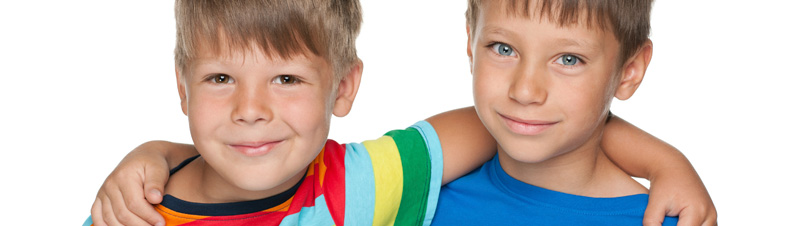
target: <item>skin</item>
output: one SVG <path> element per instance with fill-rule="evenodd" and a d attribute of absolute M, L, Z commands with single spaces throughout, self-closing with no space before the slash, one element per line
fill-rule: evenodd
<path fill-rule="evenodd" d="M 218 203 L 260 199 L 280 193 L 295 185 L 305 173 L 308 165 L 321 151 L 328 135 L 331 115 L 343 116 L 349 112 L 359 84 L 362 64 L 359 60 L 337 86 L 329 63 L 316 55 L 301 55 L 287 59 L 268 56 L 255 47 L 249 51 L 235 51 L 231 56 L 218 56 L 202 54 L 189 65 L 189 73 L 176 72 L 182 110 L 188 117 L 194 144 L 201 157 L 173 176 L 165 188 L 165 192 L 192 202 Z"/>
<path fill-rule="evenodd" d="M 580 23 L 562 27 L 545 18 L 539 18 L 537 13 L 530 17 L 505 14 L 500 1 L 485 3 L 469 45 L 474 85 L 474 98 L 477 112 L 485 126 L 498 142 L 498 156 L 505 172 L 517 179 L 540 187 L 572 194 L 595 197 L 614 197 L 649 192 L 610 161 L 603 153 L 600 144 L 611 101 L 615 97 L 624 100 L 631 96 L 641 82 L 652 55 L 652 43 L 648 40 L 638 52 L 626 62 L 623 67 L 619 65 L 619 44 L 612 32 L 605 31 Z"/>

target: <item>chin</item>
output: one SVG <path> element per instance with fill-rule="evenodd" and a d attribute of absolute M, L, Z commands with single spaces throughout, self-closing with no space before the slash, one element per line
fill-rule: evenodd
<path fill-rule="evenodd" d="M 512 153 L 506 152 L 509 156 L 511 158 L 519 162 L 533 164 L 540 163 L 545 161 L 551 158 L 552 156 L 550 155 L 538 153 Z"/>
<path fill-rule="evenodd" d="M 250 178 L 251 177 L 245 178 L 239 178 L 235 179 L 233 183 L 238 187 L 244 190 L 249 191 L 264 191 L 272 189 L 282 184 L 284 182 L 273 178 L 264 178 L 260 176 L 262 174 L 250 174 L 253 175 L 259 175 L 258 177 Z"/>
<path fill-rule="evenodd" d="M 542 145 L 534 144 L 523 144 L 521 145 L 516 145 L 516 147 L 504 147 L 503 152 L 508 155 L 508 157 L 517 161 L 524 163 L 534 164 L 543 162 L 556 156 L 556 153 L 549 152 L 545 151 L 550 148 L 546 148 Z"/>

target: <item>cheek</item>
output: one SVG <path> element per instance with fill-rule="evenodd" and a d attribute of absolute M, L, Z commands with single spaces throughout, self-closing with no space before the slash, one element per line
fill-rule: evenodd
<path fill-rule="evenodd" d="M 297 151 L 299 164 L 293 164 L 302 166 L 306 165 L 315 158 L 325 143 L 329 133 L 330 117 L 331 111 L 324 100 L 328 100 L 327 95 L 323 95 L 318 93 L 310 93 L 312 94 L 302 93 L 305 95 L 296 96 L 288 100 L 289 103 L 282 105 L 284 110 L 279 113 L 282 120 L 295 134 L 294 138 L 293 149 Z"/>
<path fill-rule="evenodd" d="M 598 124 L 603 115 L 603 112 L 608 112 L 610 101 L 612 98 L 612 94 L 609 90 L 609 80 L 603 79 L 586 79 L 575 83 L 571 86 L 558 89 L 561 93 L 557 95 L 562 99 L 561 102 L 566 105 L 567 115 L 575 115 L 577 119 L 583 124 Z"/>
<path fill-rule="evenodd" d="M 488 96 L 492 90 L 488 88 L 488 83 L 487 85 L 486 79 L 480 75 L 478 76 L 474 76 L 473 83 L 473 92 L 474 106 L 477 110 L 480 118 L 486 125 L 487 121 L 490 115 L 489 112 L 491 104 L 492 98 Z"/>
<path fill-rule="evenodd" d="M 190 92 L 187 98 L 187 112 L 191 128 L 196 127 L 210 127 L 217 123 L 221 119 L 226 119 L 231 116 L 229 114 L 230 107 L 229 106 L 230 101 L 226 100 L 223 96 L 212 95 L 208 95 L 204 92 Z"/>
<path fill-rule="evenodd" d="M 189 116 L 188 119 L 190 132 L 194 145 L 198 148 L 204 150 L 212 150 L 211 144 L 218 139 L 218 133 L 222 133 L 224 127 L 231 121 L 229 108 L 226 101 L 218 101 L 212 98 L 194 98 L 189 102 L 188 112 Z"/>
<path fill-rule="evenodd" d="M 479 118 L 484 125 L 491 133 L 498 134 L 499 130 L 498 118 L 499 116 L 495 113 L 498 107 L 507 107 L 509 101 L 508 92 L 510 81 L 506 80 L 507 77 L 503 75 L 503 71 L 496 68 L 489 67 L 479 64 L 474 68 L 473 75 L 473 92 L 474 104 Z"/>
<path fill-rule="evenodd" d="M 487 73 L 485 67 L 481 61 L 479 56 L 472 58 L 472 64 L 471 69 L 473 85 L 473 94 L 474 100 L 476 105 L 479 105 L 479 102 L 486 90 L 485 77 L 486 79 Z"/>
<path fill-rule="evenodd" d="M 280 100 L 278 104 L 283 111 L 279 113 L 280 117 L 292 128 L 298 132 L 298 134 L 317 136 L 324 134 L 324 140 L 329 129 L 331 109 L 332 105 L 326 103 L 334 99 L 329 98 L 330 93 L 325 90 L 314 90 L 310 92 L 302 92 L 298 95 L 290 95 Z"/>
<path fill-rule="evenodd" d="M 492 101 L 496 101 L 499 96 L 503 98 L 508 98 L 508 96 L 501 96 L 503 95 L 507 95 L 509 81 L 505 80 L 506 76 L 503 74 L 507 73 L 498 69 L 484 64 L 485 63 L 478 63 L 473 72 L 473 89 L 474 99 L 477 105 L 482 104 L 491 104 Z"/>

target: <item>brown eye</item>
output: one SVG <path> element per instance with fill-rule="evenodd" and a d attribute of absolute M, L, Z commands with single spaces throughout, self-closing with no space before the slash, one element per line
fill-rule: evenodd
<path fill-rule="evenodd" d="M 212 81 L 215 83 L 222 84 L 226 84 L 229 82 L 230 78 L 228 75 L 223 74 L 220 74 L 213 76 Z"/>
<path fill-rule="evenodd" d="M 298 79 L 291 75 L 281 75 L 274 79 L 276 80 L 272 81 L 277 84 L 284 84 L 289 85 L 294 84 L 298 82 Z"/>

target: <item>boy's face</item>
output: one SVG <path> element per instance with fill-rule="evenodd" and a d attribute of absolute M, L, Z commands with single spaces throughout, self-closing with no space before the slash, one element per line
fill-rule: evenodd
<path fill-rule="evenodd" d="M 188 117 L 194 144 L 202 156 L 221 177 L 240 188 L 250 191 L 262 191 L 276 188 L 288 181 L 294 181 L 322 149 L 328 135 L 331 113 L 342 117 L 349 111 L 358 84 L 349 84 L 348 79 L 359 81 L 360 71 L 358 65 L 351 71 L 357 78 L 346 76 L 339 86 L 334 86 L 333 70 L 325 60 L 314 55 L 293 57 L 289 60 L 267 56 L 256 47 L 249 51 L 235 51 L 229 56 L 201 55 L 190 64 L 188 72 L 177 76 L 183 111 Z"/>
<path fill-rule="evenodd" d="M 469 54 L 471 59 L 474 82 L 474 98 L 477 111 L 482 121 L 498 142 L 500 150 L 506 152 L 512 158 L 521 162 L 537 163 L 576 149 L 584 145 L 600 145 L 595 138 L 598 134 L 609 109 L 610 101 L 619 86 L 620 69 L 616 68 L 619 44 L 612 33 L 588 27 L 584 23 L 563 28 L 545 18 L 537 19 L 538 11 L 530 18 L 520 15 L 507 14 L 499 1 L 489 1 L 481 10 L 473 37 L 469 37 Z"/>

